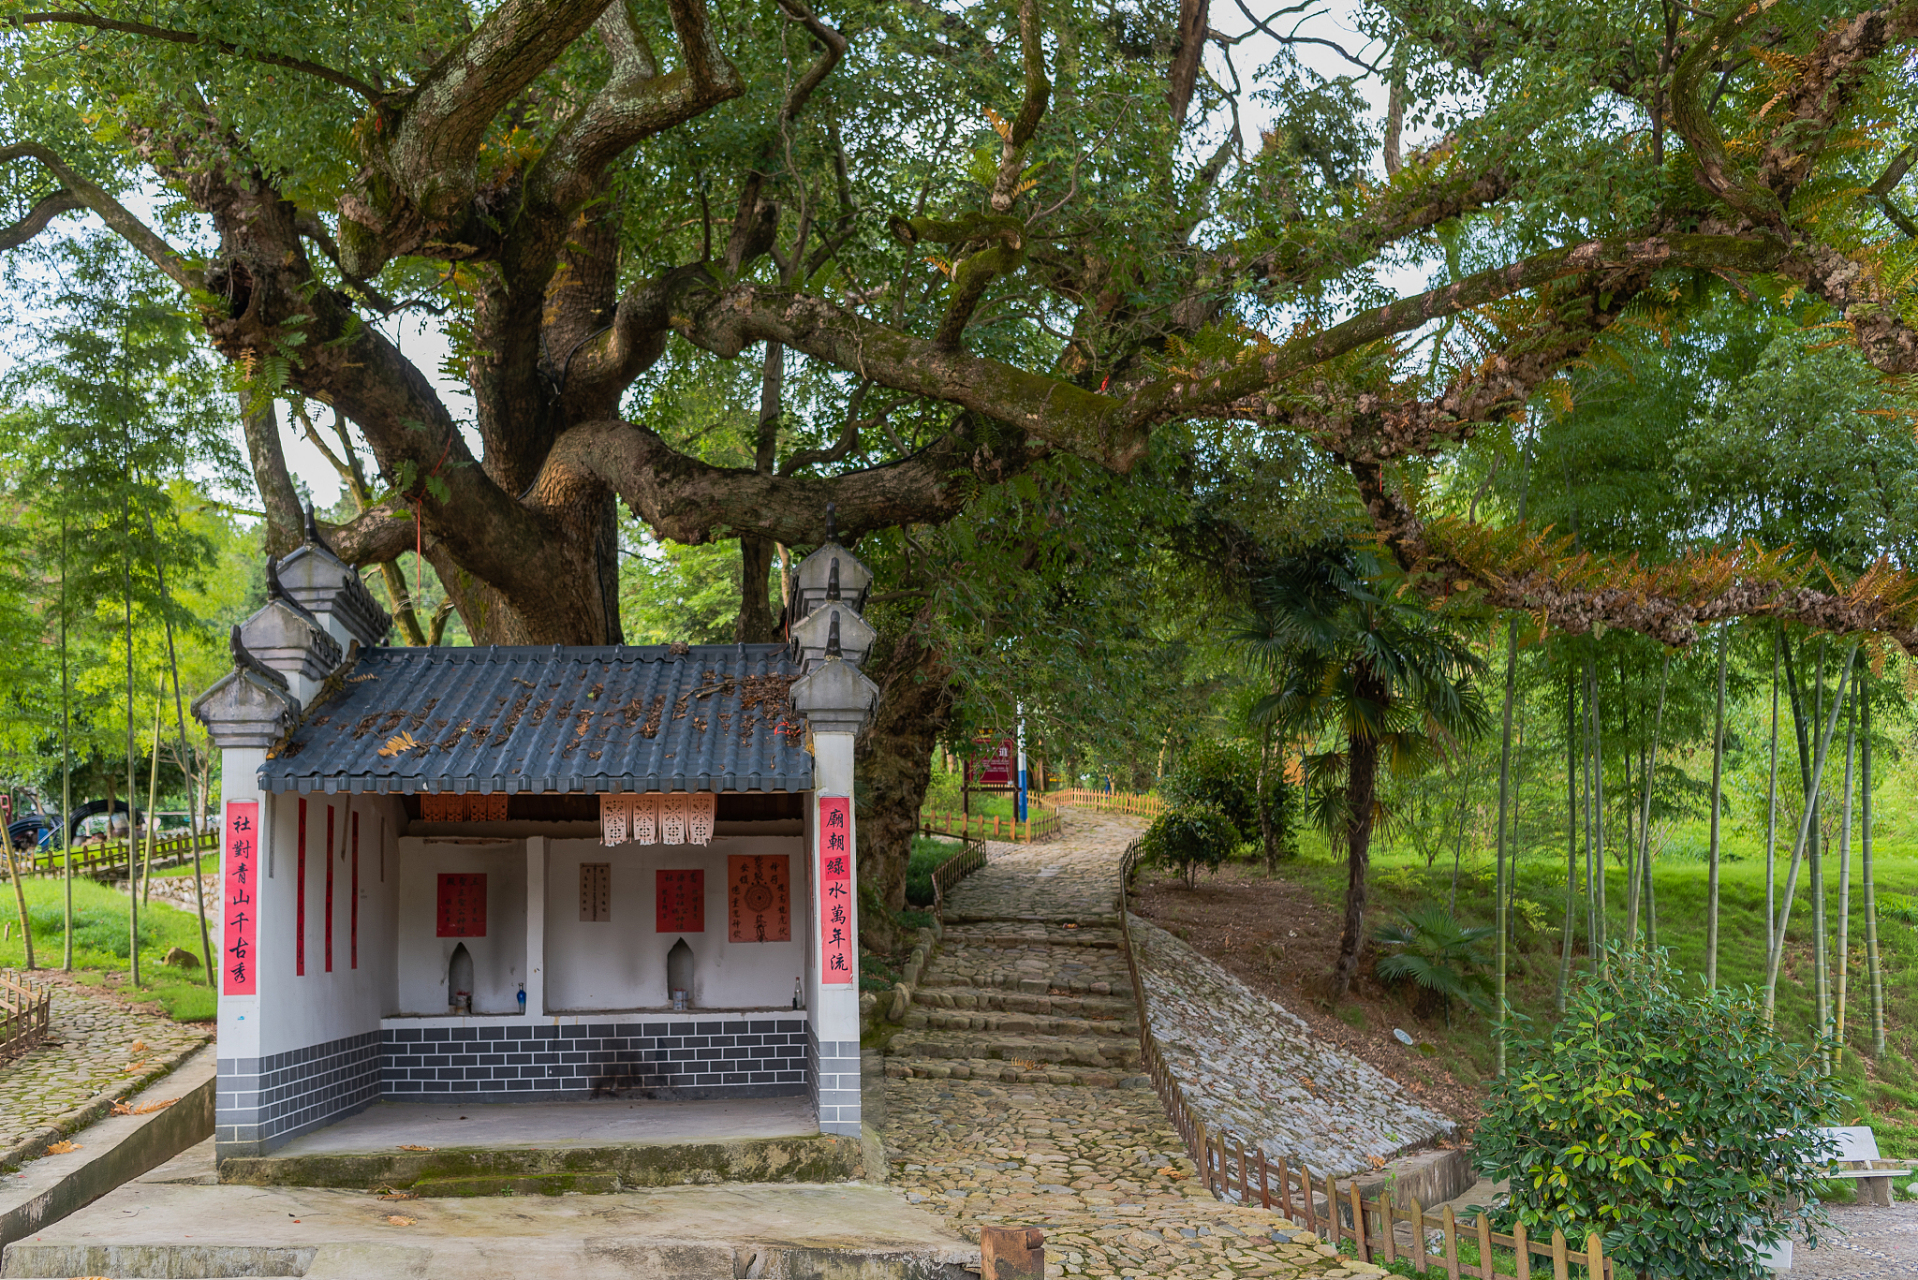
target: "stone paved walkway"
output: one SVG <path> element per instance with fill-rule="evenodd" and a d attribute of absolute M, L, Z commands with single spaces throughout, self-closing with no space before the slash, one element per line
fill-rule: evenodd
<path fill-rule="evenodd" d="M 1212 1129 L 1227 1127 L 1259 1142 L 1269 1156 L 1286 1158 L 1295 1168 L 1302 1160 L 1315 1176 L 1356 1174 L 1453 1131 L 1453 1121 L 1418 1102 L 1406 1089 L 1361 1059 L 1315 1036 L 1305 1022 L 1169 933 L 1135 916 L 1130 929 L 1147 994 L 1155 1040 L 1185 1089 L 1187 1100 Z"/>
<path fill-rule="evenodd" d="M 1786 1280 L 1911 1280 L 1918 1277 L 1918 1202 L 1902 1200 L 1887 1208 L 1842 1204 L 1829 1206 L 1837 1232 L 1823 1240 L 1817 1250 L 1807 1250 L 1800 1240 L 1794 1252 L 1793 1267 L 1780 1275 Z"/>
<path fill-rule="evenodd" d="M 983 1223 L 1045 1228 L 1050 1276 L 1341 1277 L 1378 1274 L 1378 1269 L 1346 1258 L 1276 1213 L 1220 1202 L 1203 1189 L 1147 1078 L 1137 1074 L 1136 1014 L 1116 931 L 1117 866 L 1137 822 L 1071 810 L 1065 838 L 1045 844 L 996 848 L 994 860 L 960 884 L 948 901 L 946 937 L 915 998 L 915 1008 L 888 1046 L 886 1139 L 896 1187 L 976 1240 Z"/>
<path fill-rule="evenodd" d="M 109 1089 L 128 1092 L 166 1071 L 209 1038 L 203 1030 L 134 1010 L 72 982 L 36 973 L 35 981 L 48 980 L 53 984 L 51 1039 L 23 1056 L 0 1065 L 0 1153 Z"/>

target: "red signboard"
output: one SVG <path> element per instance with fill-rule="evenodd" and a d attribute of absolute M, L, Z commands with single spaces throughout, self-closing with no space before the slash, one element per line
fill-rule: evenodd
<path fill-rule="evenodd" d="M 791 938 L 790 905 L 790 858 L 786 855 L 728 855 L 728 904 L 729 942 L 789 942 Z"/>
<path fill-rule="evenodd" d="M 486 937 L 487 904 L 486 877 L 484 873 L 438 874 L 437 883 L 437 937 Z"/>
<path fill-rule="evenodd" d="M 223 994 L 250 995 L 257 994 L 257 967 L 256 963 L 257 919 L 253 890 L 257 883 L 258 853 L 258 802 L 230 802 L 226 804 L 224 836 L 223 949 Z"/>
<path fill-rule="evenodd" d="M 856 980 L 853 946 L 853 919 L 851 808 L 847 796 L 819 796 L 817 803 L 818 880 L 820 888 L 821 914 L 819 922 L 822 982 L 828 984 L 850 984 Z"/>
<path fill-rule="evenodd" d="M 1016 744 L 1013 738 L 1002 738 L 993 748 L 992 753 L 976 764 L 976 784 L 982 786 L 1014 786 L 1016 782 Z"/>
<path fill-rule="evenodd" d="M 699 869 L 684 870 L 656 870 L 656 930 L 662 933 L 704 932 L 704 871 Z"/>

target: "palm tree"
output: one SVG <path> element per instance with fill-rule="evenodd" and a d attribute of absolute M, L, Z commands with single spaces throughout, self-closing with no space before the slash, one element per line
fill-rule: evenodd
<path fill-rule="evenodd" d="M 1256 587 L 1251 613 L 1236 630 L 1236 639 L 1269 680 L 1271 689 L 1254 710 L 1287 737 L 1305 737 L 1329 730 L 1342 747 L 1307 760 L 1316 815 L 1348 862 L 1343 933 L 1328 989 L 1331 1000 L 1343 998 L 1356 974 L 1363 935 L 1370 842 L 1378 814 L 1377 783 L 1379 766 L 1400 774 L 1415 772 L 1440 751 L 1487 732 L 1492 721 L 1473 678 L 1485 668 L 1482 658 L 1368 549 L 1340 538 L 1315 545 L 1275 562 Z"/>
<path fill-rule="evenodd" d="M 1434 902 L 1411 912 L 1402 912 L 1398 921 L 1379 930 L 1377 942 L 1392 951 L 1375 966 L 1378 976 L 1387 982 L 1411 980 L 1442 1007 L 1447 1025 L 1451 1025 L 1450 1007 L 1454 999 L 1482 1013 L 1490 1013 L 1492 980 L 1483 972 L 1486 965 L 1483 942 L 1497 933 L 1496 925 L 1464 926 L 1444 906 Z"/>

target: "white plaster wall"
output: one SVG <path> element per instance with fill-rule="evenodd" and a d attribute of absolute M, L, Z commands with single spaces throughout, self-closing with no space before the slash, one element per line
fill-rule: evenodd
<path fill-rule="evenodd" d="M 377 1030 L 392 986 L 392 936 L 396 886 L 390 854 L 384 882 L 380 873 L 380 841 L 391 837 L 397 814 L 390 798 L 307 795 L 306 963 L 304 976 L 296 974 L 298 795 L 255 795 L 248 786 L 259 755 L 250 752 L 252 768 L 229 752 L 225 771 L 246 789 L 226 788 L 222 799 L 261 799 L 264 842 L 254 906 L 257 913 L 257 996 L 220 998 L 220 1028 L 223 1056 L 264 1056 Z M 358 966 L 354 968 L 351 940 L 352 875 L 350 814 L 360 813 L 360 900 Z M 334 871 L 334 969 L 325 969 L 325 883 L 329 857 Z M 334 844 L 327 846 L 326 815 L 329 804 L 335 812 Z"/>
<path fill-rule="evenodd" d="M 716 837 L 709 846 L 604 846 L 592 840 L 553 840 L 548 862 L 546 933 L 546 1006 L 550 1012 L 659 1008 L 668 1005 L 666 956 L 681 934 L 656 933 L 655 870 L 702 869 L 705 873 L 705 932 L 684 935 L 695 956 L 694 1008 L 790 1008 L 795 980 L 804 972 L 806 915 L 810 894 L 803 839 L 791 836 Z M 729 943 L 725 885 L 728 855 L 788 855 L 791 860 L 792 941 L 785 943 Z M 611 921 L 579 921 L 579 867 L 582 862 L 611 863 Z"/>
<path fill-rule="evenodd" d="M 446 1015 L 448 1007 L 447 972 L 454 949 L 463 942 L 474 962 L 474 1013 L 479 1014 L 517 1014 L 519 986 L 526 980 L 525 947 L 526 858 L 524 840 L 504 839 L 479 845 L 432 837 L 406 837 L 398 840 L 398 897 L 396 935 L 397 1015 Z M 437 876 L 454 873 L 487 874 L 487 924 L 484 938 L 437 938 Z"/>

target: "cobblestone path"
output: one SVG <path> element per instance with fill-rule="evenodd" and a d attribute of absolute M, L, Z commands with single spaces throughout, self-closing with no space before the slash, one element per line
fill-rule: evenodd
<path fill-rule="evenodd" d="M 165 1071 L 209 1038 L 205 1031 L 134 1010 L 56 976 L 35 974 L 33 980 L 53 983 L 50 1040 L 19 1058 L 0 1064 L 0 1153 L 105 1091 L 130 1091 Z"/>
<path fill-rule="evenodd" d="M 1125 847 L 1141 829 L 1135 821 L 1071 810 L 1064 838 L 1042 845 L 996 846 L 993 860 L 959 885 L 947 902 L 945 940 L 914 996 L 915 1007 L 887 1045 L 887 1142 L 896 1187 L 976 1240 L 983 1223 L 1043 1227 L 1051 1276 L 1340 1277 L 1378 1274 L 1378 1269 L 1343 1257 L 1279 1214 L 1218 1201 L 1202 1187 L 1147 1078 L 1138 1073 L 1137 1018 L 1116 929 L 1117 868 Z"/>
<path fill-rule="evenodd" d="M 1792 1270 L 1782 1274 L 1792 1280 L 1913 1280 L 1918 1277 L 1918 1202 L 1900 1200 L 1889 1207 L 1847 1204 L 1829 1206 L 1837 1231 L 1824 1237 L 1818 1249 L 1807 1249 L 1802 1240 L 1796 1242 Z"/>

